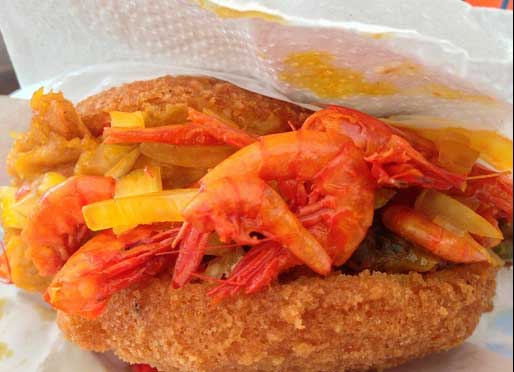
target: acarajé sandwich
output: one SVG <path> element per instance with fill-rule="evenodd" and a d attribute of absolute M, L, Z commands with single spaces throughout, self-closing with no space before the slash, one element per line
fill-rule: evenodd
<path fill-rule="evenodd" d="M 67 338 L 87 350 L 114 353 L 140 370 L 208 372 L 249 371 L 361 371 L 393 367 L 410 360 L 458 346 L 472 334 L 482 314 L 492 309 L 496 274 L 512 253 L 512 176 L 496 170 L 512 167 L 512 142 L 494 133 L 476 133 L 465 128 L 431 129 L 401 126 L 346 107 L 330 106 L 316 112 L 244 90 L 229 83 L 210 78 L 183 76 L 136 82 L 106 91 L 74 105 L 59 93 L 37 91 L 32 98 L 33 119 L 29 131 L 17 135 L 7 161 L 12 184 L 0 190 L 5 249 L 0 261 L 0 275 L 8 282 L 26 290 L 39 292 L 58 312 L 58 324 Z"/>

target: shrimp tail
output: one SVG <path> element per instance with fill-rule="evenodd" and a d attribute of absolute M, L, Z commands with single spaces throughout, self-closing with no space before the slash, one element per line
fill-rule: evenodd
<path fill-rule="evenodd" d="M 175 246 L 182 237 L 181 248 L 175 266 L 172 284 L 174 288 L 181 288 L 191 280 L 193 274 L 197 272 L 203 258 L 207 249 L 207 245 L 210 234 L 201 232 L 190 224 L 185 222 L 182 227 L 181 231 L 174 243 Z"/>
<path fill-rule="evenodd" d="M 213 300 L 214 303 L 218 303 L 227 298 L 235 296 L 239 292 L 243 290 L 247 294 L 251 294 L 256 293 L 271 285 L 278 277 L 280 273 L 298 264 L 298 261 L 283 247 L 275 242 L 266 242 L 252 248 L 236 266 L 230 276 L 222 284 L 211 290 L 208 294 Z"/>
<path fill-rule="evenodd" d="M 95 319 L 103 312 L 111 296 L 115 293 L 147 277 L 155 276 L 172 263 L 172 257 L 164 254 L 172 250 L 172 244 L 178 233 L 178 229 L 172 229 L 161 231 L 151 227 L 142 226 L 123 235 L 118 237 L 111 231 L 104 232 L 96 236 L 79 249 L 66 263 L 53 279 L 43 296 L 44 300 L 55 308 L 70 314 L 76 314 L 88 319 Z"/>

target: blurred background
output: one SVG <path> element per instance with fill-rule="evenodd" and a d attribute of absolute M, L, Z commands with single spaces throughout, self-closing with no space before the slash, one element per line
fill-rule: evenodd
<path fill-rule="evenodd" d="M 0 95 L 7 95 L 19 88 L 19 85 L 13 68 L 8 55 L 1 32 L 0 33 Z M 475 6 L 490 7 L 509 9 L 513 9 L 513 0 L 463 0 Z"/>
<path fill-rule="evenodd" d="M 11 63 L 7 52 L 5 46 L 2 36 L 0 32 L 0 95 L 4 95 L 9 94 L 16 90 L 19 86 Z"/>

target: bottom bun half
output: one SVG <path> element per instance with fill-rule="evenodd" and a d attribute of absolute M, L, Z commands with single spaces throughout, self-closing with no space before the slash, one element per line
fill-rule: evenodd
<path fill-rule="evenodd" d="M 58 324 L 68 339 L 86 349 L 101 352 L 111 351 L 127 362 L 149 364 L 164 372 L 302 371 L 362 371 L 392 367 L 428 354 L 447 350 L 459 345 L 471 335 L 483 313 L 491 310 L 497 270 L 487 265 L 465 265 L 423 275 L 415 273 L 400 275 L 364 272 L 356 276 L 334 275 L 327 278 L 307 277 L 298 279 L 286 284 L 276 284 L 268 290 L 253 296 L 241 296 L 213 306 L 206 295 L 212 284 L 191 284 L 180 290 L 172 290 L 169 277 L 161 276 L 119 293 L 112 298 L 105 313 L 95 321 L 59 313 Z"/>

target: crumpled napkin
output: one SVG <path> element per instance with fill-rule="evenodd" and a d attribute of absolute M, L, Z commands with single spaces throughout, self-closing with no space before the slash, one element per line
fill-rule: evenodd
<path fill-rule="evenodd" d="M 380 116 L 392 114 L 421 113 L 465 121 L 468 126 L 506 129 L 512 121 L 513 74 L 512 39 L 512 13 L 493 9 L 472 8 L 463 1 L 451 0 L 376 0 L 364 3 L 360 0 L 327 0 L 261 1 L 239 0 L 156 0 L 149 3 L 144 0 L 65 0 L 42 3 L 36 0 L 19 0 L 0 3 L 0 25 L 22 87 L 88 66 L 117 62 L 143 62 L 234 74 L 254 79 L 296 101 L 346 104 Z"/>

